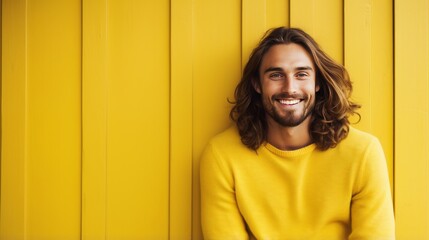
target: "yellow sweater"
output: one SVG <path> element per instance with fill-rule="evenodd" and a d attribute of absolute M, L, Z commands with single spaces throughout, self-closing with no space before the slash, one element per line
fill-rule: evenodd
<path fill-rule="evenodd" d="M 217 239 L 221 240 L 254 238 L 259 239 L 292 239 L 296 240 L 319 239 L 327 240 L 342 239 L 395 239 L 393 208 L 385 159 L 380 143 L 376 138 L 351 127 L 348 137 L 335 148 L 324 151 L 318 150 L 314 144 L 294 151 L 282 151 L 269 144 L 264 144 L 255 152 L 242 144 L 236 128 L 232 127 L 211 140 L 204 152 L 201 161 L 201 198 L 202 226 L 205 239 Z"/>

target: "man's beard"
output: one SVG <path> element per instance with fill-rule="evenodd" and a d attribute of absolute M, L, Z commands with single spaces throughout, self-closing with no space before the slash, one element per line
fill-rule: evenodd
<path fill-rule="evenodd" d="M 298 126 L 308 118 L 312 114 L 315 104 L 314 99 L 306 109 L 304 105 L 303 113 L 297 117 L 295 113 L 298 109 L 286 111 L 283 111 L 285 116 L 283 116 L 280 113 L 281 109 L 276 108 L 272 103 L 277 101 L 275 99 L 291 97 L 299 99 L 303 99 L 304 104 L 307 100 L 308 102 L 308 97 L 296 96 L 284 96 L 281 94 L 272 97 L 272 101 L 271 102 L 267 100 L 262 100 L 265 112 L 276 122 L 280 125 L 284 127 L 294 127 Z"/>

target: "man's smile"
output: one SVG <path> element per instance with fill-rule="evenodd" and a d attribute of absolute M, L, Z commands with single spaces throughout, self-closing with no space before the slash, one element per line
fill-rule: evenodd
<path fill-rule="evenodd" d="M 290 106 L 298 104 L 301 100 L 299 99 L 280 99 L 278 100 L 282 105 L 286 105 Z"/>

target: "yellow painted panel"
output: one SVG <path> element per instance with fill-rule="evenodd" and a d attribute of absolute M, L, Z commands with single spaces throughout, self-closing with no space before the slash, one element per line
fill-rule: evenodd
<path fill-rule="evenodd" d="M 107 38 L 106 25 L 107 11 L 107 0 L 94 0 L 92 1 L 83 1 L 82 12 L 83 16 L 82 33 L 83 52 L 82 61 L 82 132 L 83 136 L 82 141 L 83 150 L 82 157 L 82 239 L 89 240 L 106 239 L 106 204 L 107 190 L 106 188 L 107 142 Z"/>
<path fill-rule="evenodd" d="M 244 67 L 254 47 L 258 43 L 262 36 L 267 30 L 266 23 L 266 0 L 246 0 L 242 2 L 241 14 L 242 16 L 242 22 L 241 26 L 242 30 L 242 67 Z"/>
<path fill-rule="evenodd" d="M 290 0 L 290 27 L 297 27 L 302 29 L 308 33 L 319 43 L 323 50 L 339 63 L 343 63 L 343 0 Z"/>
<path fill-rule="evenodd" d="M 169 1 L 123 1 L 118 0 L 107 2 L 107 74 L 108 82 L 107 99 L 107 194 L 106 231 L 109 239 L 168 239 L 169 181 L 169 83 L 170 72 L 169 45 L 170 10 Z"/>
<path fill-rule="evenodd" d="M 1 176 L 0 229 L 0 239 L 24 239 L 26 232 L 26 142 L 26 87 L 27 82 L 26 69 L 26 20 L 26 5 L 24 0 L 2 0 L 2 36 L 1 97 L 1 111 Z"/>
<path fill-rule="evenodd" d="M 171 14 L 168 0 L 156 3 L 105 1 L 83 1 L 83 148 L 82 237 L 86 239 L 123 238 L 162 238 L 181 239 L 191 235 L 200 240 L 198 168 L 199 154 L 209 138 L 229 125 L 228 115 L 230 106 L 225 99 L 232 98 L 233 90 L 240 77 L 241 66 L 247 61 L 248 55 L 266 28 L 288 24 L 288 1 L 243 1 L 224 1 L 213 3 L 198 1 L 172 1 Z M 61 239 L 80 238 L 80 212 L 80 1 L 57 2 L 47 1 L 17 1 L 3 0 L 2 57 L 2 140 L 0 239 L 22 239 L 25 233 L 29 239 L 61 235 Z M 398 238 L 429 238 L 428 135 L 428 74 L 428 0 L 409 3 L 396 1 L 395 76 L 395 140 L 395 189 Z M 373 133 L 382 141 L 392 177 L 393 142 L 392 63 L 392 1 L 345 1 L 345 61 L 355 83 L 355 99 L 364 105 L 361 112 L 364 118 L 358 127 Z M 291 23 L 310 32 L 328 53 L 339 62 L 343 62 L 342 5 L 340 1 L 291 1 Z M 409 99 L 415 99 L 417 104 L 409 105 Z M 418 38 L 411 38 L 417 32 Z"/>
<path fill-rule="evenodd" d="M 364 0 L 366 1 L 351 1 L 345 1 L 345 65 L 349 73 L 352 80 L 354 89 L 352 98 L 363 107 L 358 111 L 361 115 L 361 120 L 356 126 L 361 129 L 377 136 L 380 140 L 383 146 L 388 163 L 391 185 L 393 188 L 393 41 L 392 2 L 387 0 L 379 1 Z M 357 121 L 358 117 L 353 117 L 352 122 Z"/>
<path fill-rule="evenodd" d="M 193 71 L 193 156 L 194 160 L 193 203 L 193 239 L 202 239 L 201 234 L 199 204 L 199 164 L 198 160 L 201 152 L 208 140 L 210 138 L 231 124 L 228 116 L 231 105 L 227 102 L 227 98 L 233 99 L 233 93 L 236 83 L 240 80 L 241 73 L 241 1 L 220 0 L 218 1 L 196 1 L 194 6 Z"/>
<path fill-rule="evenodd" d="M 27 0 L 27 91 L 27 141 L 27 170 L 26 174 L 27 188 L 27 239 L 80 239 L 81 180 L 81 8 L 80 1 L 55 1 Z"/>
<path fill-rule="evenodd" d="M 365 0 L 359 1 L 347 0 L 345 4 L 344 16 L 345 20 L 345 31 L 344 36 L 345 44 L 345 66 L 347 69 L 353 82 L 353 100 L 354 100 L 363 106 L 359 111 L 362 117 L 358 125 L 360 129 L 367 131 L 371 131 L 371 92 L 376 90 L 371 88 L 371 61 L 371 51 L 373 50 L 371 47 L 371 0 Z M 352 122 L 356 122 L 359 119 L 357 118 L 353 118 Z"/>
<path fill-rule="evenodd" d="M 289 0 L 266 0 L 266 28 L 272 28 L 282 26 L 289 26 Z"/>
<path fill-rule="evenodd" d="M 394 132 L 393 118 L 394 100 L 393 92 L 394 87 L 393 68 L 393 2 L 389 0 L 372 1 L 371 10 L 371 68 L 370 73 L 371 83 L 370 81 L 372 91 L 370 91 L 371 107 L 371 127 L 370 132 L 378 137 L 383 147 L 387 162 L 389 172 L 391 188 L 393 192 L 394 175 L 393 171 L 394 159 L 393 154 L 394 150 L 393 146 Z"/>
<path fill-rule="evenodd" d="M 170 239 L 190 239 L 192 232 L 192 124 L 192 58 L 192 26 L 193 22 L 192 11 L 192 0 L 173 0 L 171 3 L 171 94 L 170 107 L 171 111 L 170 156 L 170 214 L 169 218 L 170 226 Z"/>
<path fill-rule="evenodd" d="M 408 1 L 402 0 L 396 0 L 395 5 L 395 134 L 395 208 L 398 239 L 429 239 L 429 0 Z"/>
<path fill-rule="evenodd" d="M 258 43 L 266 31 L 271 28 L 282 26 L 289 26 L 289 0 L 247 0 L 242 2 L 242 66 L 244 67 L 253 49 Z"/>

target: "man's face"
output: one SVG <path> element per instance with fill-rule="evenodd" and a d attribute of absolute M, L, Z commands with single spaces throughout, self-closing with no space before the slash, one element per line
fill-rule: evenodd
<path fill-rule="evenodd" d="M 290 44 L 281 44 L 272 46 L 264 56 L 259 70 L 260 82 L 260 86 L 255 85 L 256 91 L 261 94 L 263 106 L 266 112 L 268 123 L 277 123 L 284 127 L 294 127 L 299 125 L 305 121 L 311 114 L 314 108 L 316 92 L 320 89 L 316 82 L 316 72 L 313 61 L 311 57 L 304 48 L 297 44 L 292 43 Z"/>

